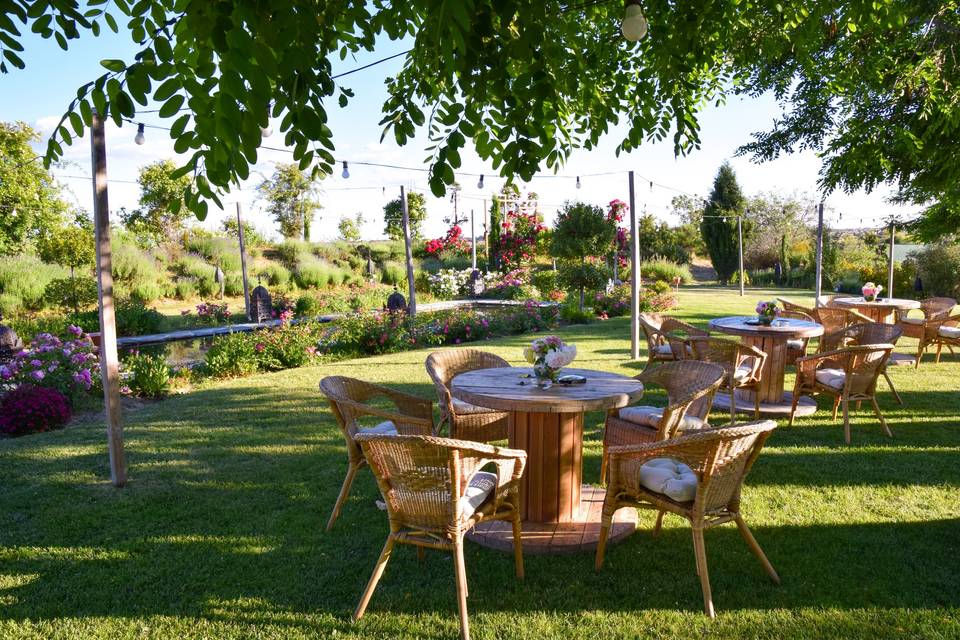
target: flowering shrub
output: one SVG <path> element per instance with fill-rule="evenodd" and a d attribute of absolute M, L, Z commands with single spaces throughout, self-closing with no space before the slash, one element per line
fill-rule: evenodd
<path fill-rule="evenodd" d="M 468 297 L 474 294 L 470 289 L 470 285 L 474 269 L 468 269 L 458 270 L 454 269 L 443 269 L 427 277 L 431 293 L 440 299 L 454 299 L 460 297 Z M 485 292 L 501 280 L 498 273 L 481 273 Z"/>
<path fill-rule="evenodd" d="M 17 436 L 48 431 L 54 429 L 62 428 L 69 420 L 71 416 L 70 404 L 67 398 L 57 390 L 28 384 L 24 384 L 6 393 L 0 401 L 0 432 L 8 436 Z"/>
<path fill-rule="evenodd" d="M 79 327 L 69 326 L 69 337 L 65 340 L 47 333 L 38 333 L 27 348 L 18 352 L 8 364 L 0 366 L 0 382 L 7 385 L 31 384 L 58 390 L 72 402 L 84 394 L 97 391 L 99 364 L 94 345 Z"/>
<path fill-rule="evenodd" d="M 592 304 L 594 314 L 602 319 L 626 315 L 630 309 L 631 291 L 630 284 L 614 286 L 609 292 L 599 292 L 595 294 Z M 640 290 L 640 312 L 659 312 L 666 311 L 676 306 L 676 299 L 668 284 L 661 282 L 656 282 Z"/>
<path fill-rule="evenodd" d="M 227 322 L 230 318 L 231 314 L 226 303 L 203 302 L 196 306 L 197 317 L 203 321 L 214 324 Z"/>
<path fill-rule="evenodd" d="M 530 283 L 530 271 L 522 267 L 510 271 L 494 280 L 484 291 L 484 297 L 506 300 L 528 300 L 540 298 L 540 291 Z"/>
<path fill-rule="evenodd" d="M 464 253 L 470 248 L 460 226 L 455 224 L 450 227 L 443 238 L 428 240 L 423 250 L 428 254 L 439 258 L 446 254 L 459 254 Z"/>
<path fill-rule="evenodd" d="M 262 371 L 272 371 L 303 366 L 310 363 L 317 355 L 317 342 L 323 332 L 322 325 L 311 323 L 290 324 L 285 320 L 279 329 L 267 329 L 246 333 L 232 333 L 216 338 L 206 355 L 205 372 L 213 377 L 240 377 Z"/>
<path fill-rule="evenodd" d="M 629 206 L 624 202 L 618 199 L 614 199 L 607 204 L 607 219 L 615 228 L 615 257 L 619 267 L 624 268 L 627 266 L 627 258 L 629 247 L 629 237 L 628 230 L 620 225 L 629 210 Z"/>
<path fill-rule="evenodd" d="M 522 210 L 512 210 L 507 212 L 505 220 L 502 224 L 497 251 L 505 267 L 514 269 L 531 260 L 537 252 L 538 241 L 541 235 L 546 229 L 536 211 L 529 213 Z"/>

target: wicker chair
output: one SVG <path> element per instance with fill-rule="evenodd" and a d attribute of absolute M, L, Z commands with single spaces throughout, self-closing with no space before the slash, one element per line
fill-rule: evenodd
<path fill-rule="evenodd" d="M 513 530 L 515 573 L 521 579 L 524 575 L 520 522 L 520 479 L 527 459 L 524 451 L 459 440 L 422 436 L 395 436 L 361 433 L 357 438 L 376 479 L 386 505 L 390 528 L 390 532 L 376 565 L 353 616 L 356 621 L 362 617 L 396 544 L 409 544 L 417 547 L 419 557 L 428 548 L 453 552 L 462 639 L 469 640 L 467 601 L 468 592 L 463 551 L 465 534 L 480 521 L 503 520 L 511 522 Z M 479 470 L 492 462 L 496 473 Z"/>
<path fill-rule="evenodd" d="M 841 346 L 839 342 L 841 330 L 851 325 L 859 323 L 872 323 L 872 319 L 852 309 L 836 307 L 819 307 L 814 310 L 813 318 L 824 327 L 824 333 L 818 340 L 818 353 L 834 350 Z"/>
<path fill-rule="evenodd" d="M 872 345 L 877 344 L 890 344 L 895 346 L 902 334 L 900 326 L 883 323 L 870 322 L 851 325 L 839 331 L 840 336 L 831 338 L 831 342 L 837 342 L 839 347 Z M 904 404 L 889 375 L 888 368 L 893 361 L 894 354 L 892 353 L 882 368 L 880 373 L 885 379 L 898 404 Z M 856 407 L 859 408 L 859 401 Z"/>
<path fill-rule="evenodd" d="M 375 433 L 392 434 L 430 435 L 434 433 L 432 406 L 432 401 L 381 386 L 343 376 L 330 376 L 322 379 L 319 386 L 322 393 L 326 396 L 346 442 L 349 466 L 341 490 L 325 529 L 330 530 L 338 517 L 347 498 L 356 474 L 366 463 L 355 437 L 364 431 L 362 421 L 381 421 L 368 430 Z"/>
<path fill-rule="evenodd" d="M 844 433 L 846 443 L 850 444 L 849 402 L 869 401 L 886 434 L 893 437 L 876 401 L 876 383 L 894 347 L 891 343 L 848 347 L 804 357 L 797 361 L 797 372 L 789 425 L 793 425 L 798 400 L 802 395 L 824 393 L 834 397 L 833 420 L 837 417 L 838 405 L 843 404 Z"/>
<path fill-rule="evenodd" d="M 601 481 L 605 481 L 608 462 L 606 453 L 610 447 L 651 442 L 671 438 L 681 431 L 709 428 L 707 420 L 715 392 L 723 382 L 724 370 L 718 365 L 688 360 L 665 363 L 650 371 L 646 371 L 635 377 L 646 385 L 654 384 L 663 387 L 667 392 L 667 406 L 662 409 L 648 406 L 634 406 L 608 412 L 605 423 L 601 467 Z"/>
<path fill-rule="evenodd" d="M 671 362 L 683 359 L 683 338 L 688 337 L 703 337 L 710 336 L 708 332 L 671 317 L 655 313 L 640 313 L 639 320 L 647 341 L 647 362 L 643 371 L 649 370 L 655 363 Z M 682 332 L 687 336 L 671 336 L 669 332 Z"/>
<path fill-rule="evenodd" d="M 439 429 L 444 423 L 448 424 L 451 438 L 483 442 L 507 439 L 507 433 L 509 414 L 473 405 L 454 398 L 450 391 L 450 384 L 454 377 L 462 373 L 479 369 L 509 367 L 509 363 L 500 357 L 490 353 L 474 349 L 451 349 L 430 354 L 426 360 L 426 371 L 433 381 L 439 398 L 440 418 Z"/>
<path fill-rule="evenodd" d="M 787 340 L 787 352 L 786 356 L 789 363 L 793 363 L 799 358 L 805 356 L 808 348 L 809 338 L 793 338 Z M 794 319 L 812 322 L 817 322 L 811 314 L 813 310 L 809 310 L 811 313 L 794 310 L 788 308 L 780 313 L 779 317 L 786 319 Z"/>
<path fill-rule="evenodd" d="M 928 298 L 921 302 L 920 310 L 923 314 L 923 318 L 911 318 L 905 313 L 898 320 L 898 325 L 902 330 L 904 337 L 918 339 L 918 349 L 914 366 L 918 367 L 923 354 L 930 345 L 937 344 L 941 326 L 945 323 L 947 327 L 954 326 L 950 324 L 952 311 L 957 304 L 956 299 L 943 297 Z M 943 344 L 939 344 L 937 361 L 939 361 L 939 353 L 942 349 Z M 947 333 L 951 333 L 948 329 Z"/>
<path fill-rule="evenodd" d="M 791 312 L 799 312 L 807 315 L 808 316 L 812 316 L 813 312 L 813 308 L 803 306 L 783 297 L 778 297 L 777 299 L 783 306 L 784 310 Z"/>
<path fill-rule="evenodd" d="M 736 390 L 752 391 L 754 396 L 754 420 L 760 420 L 760 394 L 761 372 L 767 357 L 766 353 L 755 347 L 735 340 L 719 338 L 693 338 L 687 341 L 690 346 L 690 353 L 689 357 L 698 361 L 716 364 L 723 368 L 724 376 L 720 389 L 727 391 L 730 397 L 730 423 L 736 423 Z"/>
<path fill-rule="evenodd" d="M 816 308 L 827 307 L 832 307 L 834 300 L 840 295 L 834 294 L 824 294 L 816 297 L 815 304 Z"/>
<path fill-rule="evenodd" d="M 595 559 L 595 568 L 598 572 L 602 566 L 608 533 L 615 512 L 622 507 L 652 508 L 659 511 L 654 530 L 654 536 L 660 531 L 664 511 L 679 515 L 691 522 L 697 571 L 700 578 L 706 615 L 715 617 L 708 571 L 703 533 L 707 529 L 731 521 L 735 522 L 741 535 L 773 581 L 779 585 L 779 577 L 740 515 L 740 498 L 743 481 L 760 452 L 766 439 L 777 425 L 771 420 L 757 422 L 718 428 L 679 437 L 668 441 L 610 448 L 610 479 L 605 498 L 599 539 Z M 651 478 L 643 476 L 650 468 L 647 463 L 664 458 L 684 464 L 693 472 L 685 479 L 689 481 L 678 496 L 676 490 L 666 489 L 673 497 L 649 488 Z"/>

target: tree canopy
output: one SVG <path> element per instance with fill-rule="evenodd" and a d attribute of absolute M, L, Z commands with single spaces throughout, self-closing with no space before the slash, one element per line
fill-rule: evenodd
<path fill-rule="evenodd" d="M 640 42 L 628 42 L 617 33 L 624 8 L 621 2 L 490 0 L 411 0 L 407 2 L 317 3 L 303 1 L 194 3 L 183 0 L 122 0 L 89 6 L 76 0 L 12 1 L 0 22 L 1 71 L 24 67 L 21 25 L 67 49 L 71 40 L 125 23 L 139 50 L 131 60 L 104 59 L 105 73 L 82 85 L 47 148 L 46 160 L 52 161 L 90 124 L 94 108 L 120 124 L 135 117 L 140 105 L 159 104 L 159 117 L 170 120 L 175 149 L 189 156 L 181 170 L 197 177 L 185 195 L 188 206 L 201 218 L 225 190 L 248 177 L 262 143 L 261 129 L 273 115 L 300 169 L 330 174 L 336 161 L 327 111 L 332 100 L 345 107 L 354 96 L 348 81 L 335 76 L 332 63 L 391 41 L 412 40 L 401 71 L 389 79 L 381 126 L 403 146 L 423 127 L 427 127 L 431 191 L 440 196 L 453 183 L 466 140 L 504 176 L 527 180 L 543 165 L 556 170 L 577 147 L 591 148 L 619 121 L 628 125 L 617 151 L 637 149 L 644 141 L 671 138 L 678 155 L 699 147 L 699 110 L 732 94 L 773 91 L 785 106 L 786 114 L 742 150 L 762 160 L 804 146 L 823 151 L 823 189 L 871 187 L 888 180 L 897 185 L 900 198 L 925 204 L 934 230 L 960 216 L 960 164 L 956 145 L 937 143 L 955 139 L 960 119 L 957 99 L 960 73 L 953 51 L 960 22 L 956 0 L 758 0 L 735 2 L 647 0 L 643 5 L 650 31 Z"/>
<path fill-rule="evenodd" d="M 285 238 L 309 240 L 311 224 L 316 213 L 322 207 L 314 196 L 314 190 L 312 178 L 295 164 L 277 163 L 275 170 L 271 177 L 261 182 L 257 188 L 259 198 L 266 202 L 268 212 L 278 224 L 281 235 Z"/>
<path fill-rule="evenodd" d="M 738 268 L 738 239 L 737 218 L 742 217 L 745 200 L 730 163 L 724 162 L 718 170 L 710 197 L 701 217 L 700 226 L 702 236 L 718 278 L 721 283 L 727 283 Z M 743 222 L 744 234 L 748 233 L 747 223 Z"/>
<path fill-rule="evenodd" d="M 137 181 L 140 187 L 140 207 L 131 211 L 121 211 L 121 218 L 125 226 L 143 243 L 159 245 L 165 242 L 174 242 L 178 234 L 183 230 L 185 221 L 190 215 L 190 210 L 183 206 L 183 190 L 189 186 L 191 181 L 188 176 L 173 177 L 177 167 L 172 160 L 161 160 L 143 166 L 140 170 Z"/>
<path fill-rule="evenodd" d="M 422 237 L 422 226 L 427 216 L 425 197 L 421 193 L 407 191 L 408 216 L 411 239 L 417 239 Z M 384 233 L 390 238 L 396 240 L 403 239 L 402 212 L 401 200 L 399 196 L 384 205 L 384 216 L 385 226 Z"/>

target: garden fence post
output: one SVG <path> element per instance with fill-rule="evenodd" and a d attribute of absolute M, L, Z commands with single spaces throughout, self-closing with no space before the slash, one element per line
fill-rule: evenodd
<path fill-rule="evenodd" d="M 475 222 L 474 214 L 474 210 L 471 208 L 470 215 L 471 243 L 471 249 L 472 269 L 475 271 L 477 268 L 476 241 L 475 229 L 474 220 Z"/>
<path fill-rule="evenodd" d="M 99 353 L 102 383 L 104 394 L 111 479 L 114 487 L 122 487 L 126 484 L 127 476 L 124 450 L 119 387 L 119 372 L 112 272 L 112 260 L 106 163 L 105 137 L 103 120 L 100 114 L 94 112 L 91 125 L 91 158 L 93 181 L 93 195 L 100 331 Z"/>
<path fill-rule="evenodd" d="M 890 226 L 889 246 L 888 269 L 888 278 L 887 297 L 892 298 L 894 297 L 894 272 L 895 228 L 895 223 L 893 219 L 891 219 Z"/>
<path fill-rule="evenodd" d="M 822 293 L 822 281 L 823 237 L 824 230 L 823 221 L 824 203 L 822 199 L 818 207 L 818 220 L 816 244 L 815 287 L 816 302 L 814 306 L 819 306 L 819 300 Z"/>
<path fill-rule="evenodd" d="M 246 317 L 250 320 L 250 304 L 247 267 L 245 251 L 245 240 L 241 214 L 241 204 L 237 201 L 236 206 L 237 223 L 242 273 L 242 279 Z"/>
<path fill-rule="evenodd" d="M 411 242 L 411 235 L 409 223 L 409 216 L 407 198 L 405 187 L 402 184 L 400 188 L 401 194 L 402 222 L 405 244 L 406 266 L 408 285 L 408 314 L 413 317 L 416 313 L 416 305 L 414 273 Z"/>
<path fill-rule="evenodd" d="M 638 241 L 634 173 L 631 169 L 628 174 L 631 239 L 631 358 L 635 360 L 639 359 L 640 333 L 639 317 L 640 299 L 640 254 Z"/>
<path fill-rule="evenodd" d="M 745 288 L 744 260 L 743 247 L 742 219 L 742 215 L 738 215 L 737 218 L 738 246 L 739 268 L 739 281 L 740 297 L 745 295 L 744 287 Z"/>

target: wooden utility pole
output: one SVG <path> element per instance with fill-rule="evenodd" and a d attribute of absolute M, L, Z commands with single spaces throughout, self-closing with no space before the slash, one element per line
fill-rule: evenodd
<path fill-rule="evenodd" d="M 93 196 L 100 331 L 100 343 L 99 350 L 101 374 L 104 395 L 111 480 L 115 488 L 126 485 L 127 475 L 124 450 L 119 387 L 120 387 L 112 271 L 112 263 L 104 125 L 101 114 L 94 113 L 91 125 L 91 159 L 93 179 Z"/>
<path fill-rule="evenodd" d="M 888 269 L 888 275 L 887 298 L 894 298 L 894 271 L 895 263 L 894 259 L 895 241 L 895 221 L 891 217 L 890 226 L 889 246 Z"/>
<path fill-rule="evenodd" d="M 471 251 L 472 269 L 477 270 L 476 236 L 475 233 L 475 223 L 474 210 L 471 208 L 470 215 L 471 245 Z"/>
<path fill-rule="evenodd" d="M 486 198 L 483 201 L 484 229 L 484 243 L 485 261 L 487 265 L 487 269 L 489 269 L 490 256 L 489 237 L 489 225 L 488 221 L 489 213 Z"/>
<path fill-rule="evenodd" d="M 410 231 L 408 205 L 405 187 L 401 185 L 400 189 L 401 195 L 402 217 L 403 230 L 405 243 L 406 263 L 406 267 L 408 283 L 408 312 L 410 316 L 414 316 L 416 312 L 415 283 Z"/>
<path fill-rule="evenodd" d="M 822 275 L 823 243 L 824 223 L 823 225 L 824 215 L 824 203 L 821 199 L 818 209 L 818 220 L 816 244 L 815 286 L 816 306 L 819 306 L 819 301 L 822 294 Z"/>
<path fill-rule="evenodd" d="M 740 296 L 745 296 L 744 254 L 743 251 L 742 215 L 738 214 L 737 219 L 738 243 L 739 265 L 739 280 Z"/>
<path fill-rule="evenodd" d="M 241 205 L 238 201 L 236 204 L 236 212 L 242 273 L 242 279 L 245 307 L 245 313 L 248 319 L 250 319 L 250 305 L 249 288 L 247 267 L 245 251 L 245 239 L 241 211 Z"/>
<path fill-rule="evenodd" d="M 638 241 L 634 173 L 631 169 L 628 174 L 631 240 L 631 358 L 635 360 L 639 359 L 640 335 L 639 315 L 640 311 L 640 254 Z"/>

